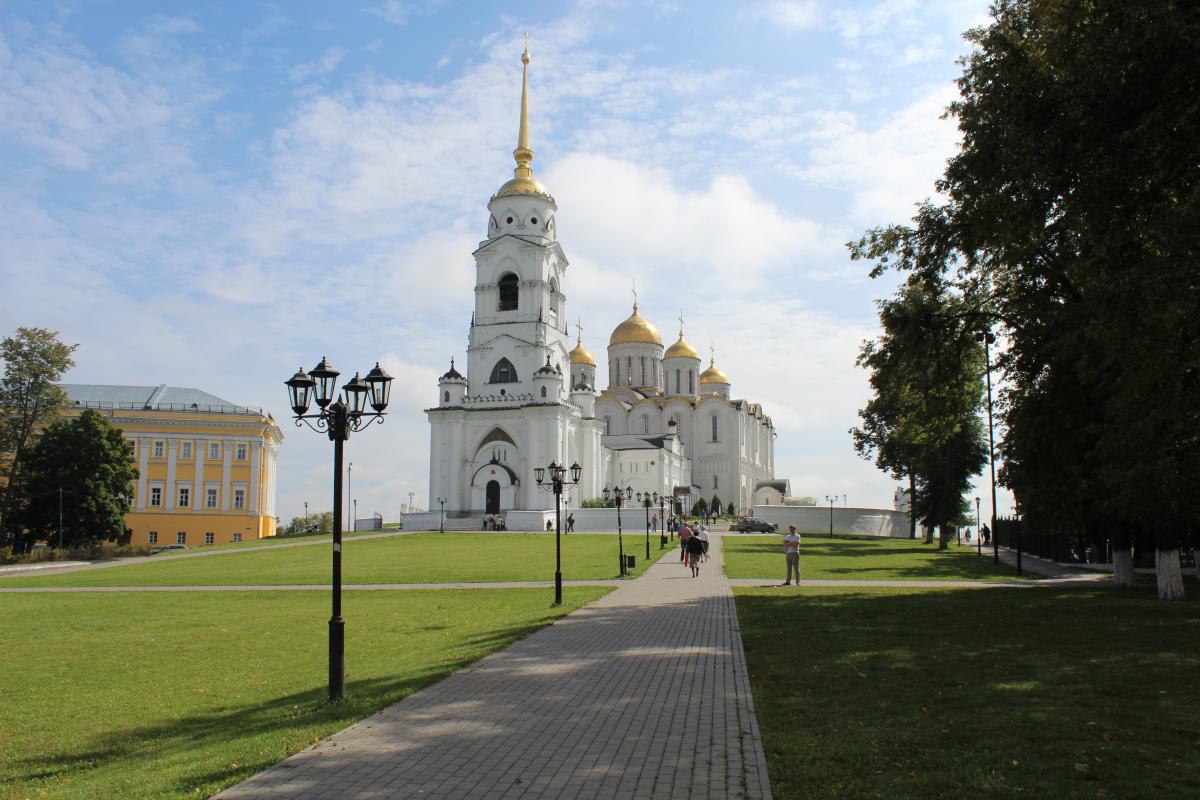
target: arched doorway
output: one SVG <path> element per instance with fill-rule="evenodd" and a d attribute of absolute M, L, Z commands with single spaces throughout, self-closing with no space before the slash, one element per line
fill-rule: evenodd
<path fill-rule="evenodd" d="M 495 480 L 491 480 L 486 483 L 485 513 L 492 514 L 497 514 L 500 510 L 500 483 Z"/>

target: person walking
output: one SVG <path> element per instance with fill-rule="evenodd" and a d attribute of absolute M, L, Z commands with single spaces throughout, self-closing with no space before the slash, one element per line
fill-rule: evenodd
<path fill-rule="evenodd" d="M 701 526 L 698 534 L 702 547 L 702 558 L 704 561 L 708 561 L 709 541 L 708 531 L 705 527 Z"/>
<path fill-rule="evenodd" d="M 689 558 L 689 563 L 692 573 L 692 577 L 698 577 L 700 568 L 700 563 L 703 557 L 704 549 L 704 542 L 699 534 L 694 534 L 688 539 L 687 546 L 687 551 Z"/>
<path fill-rule="evenodd" d="M 575 518 L 573 512 L 568 514 L 567 521 L 567 533 L 574 532 Z"/>
<path fill-rule="evenodd" d="M 796 525 L 789 525 L 789 533 L 784 537 L 783 541 L 785 556 L 787 567 L 787 577 L 784 585 L 790 585 L 794 570 L 797 586 L 800 580 L 799 553 L 800 537 L 796 530 Z"/>
<path fill-rule="evenodd" d="M 681 545 L 680 562 L 687 566 L 688 564 L 688 542 L 693 535 L 692 529 L 684 522 L 679 531 L 679 537 Z"/>

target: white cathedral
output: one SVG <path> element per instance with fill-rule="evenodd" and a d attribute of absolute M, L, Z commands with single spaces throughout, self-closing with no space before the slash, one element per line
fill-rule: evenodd
<path fill-rule="evenodd" d="M 597 361 L 583 346 L 581 331 L 572 350 L 566 312 L 567 259 L 556 237 L 556 200 L 533 175 L 528 120 L 528 49 L 522 54 L 523 76 L 515 175 L 490 200 L 487 238 L 476 248 L 475 308 L 470 329 L 465 376 L 452 365 L 438 382 L 438 406 L 427 410 L 431 428 L 429 508 L 463 515 L 553 508 L 553 497 L 535 482 L 534 469 L 551 463 L 581 466 L 581 479 L 563 505 L 576 506 L 586 499 L 601 497 L 604 487 L 624 487 L 676 498 L 676 508 L 688 510 L 701 496 L 748 513 L 758 487 L 774 477 L 774 426 L 759 404 L 732 398 L 730 380 L 712 360 L 702 371 L 700 355 L 682 336 L 665 350 L 659 330 L 639 314 L 635 299 L 631 316 L 615 327 L 608 342 L 607 388 L 597 393 Z"/>

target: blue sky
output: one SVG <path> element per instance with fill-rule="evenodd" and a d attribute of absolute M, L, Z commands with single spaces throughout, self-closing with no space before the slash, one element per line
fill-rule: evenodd
<path fill-rule="evenodd" d="M 846 257 L 845 242 L 873 226 L 906 220 L 931 189 L 957 139 L 952 123 L 939 117 L 953 97 L 962 30 L 986 21 L 986 3 L 972 0 L 699 3 L 527 2 L 515 8 L 492 3 L 376 2 L 360 3 L 0 2 L 0 328 L 47 326 L 80 345 L 71 382 L 186 385 L 272 411 L 285 427 L 278 486 L 282 517 L 329 505 L 329 443 L 289 424 L 282 380 L 326 355 L 348 375 L 380 360 L 397 378 L 390 419 L 348 443 L 360 516 L 376 510 L 393 519 L 410 491 L 427 497 L 428 424 L 421 410 L 435 402 L 435 378 L 464 348 L 473 300 L 473 249 L 485 235 L 487 198 L 512 174 L 523 32 L 530 32 L 533 167 L 559 202 L 558 236 L 571 263 L 565 287 L 570 318 L 582 317 L 585 343 L 597 356 L 628 311 L 636 278 L 642 311 L 670 338 L 682 306 L 688 339 L 702 351 L 712 344 L 737 396 L 763 403 L 777 424 L 777 473 L 803 495 L 847 494 L 851 505 L 889 505 L 893 482 L 853 455 L 847 431 L 867 397 L 866 374 L 852 365 L 861 340 L 876 333 L 875 299 L 892 292 L 892 279 L 872 281 Z"/>

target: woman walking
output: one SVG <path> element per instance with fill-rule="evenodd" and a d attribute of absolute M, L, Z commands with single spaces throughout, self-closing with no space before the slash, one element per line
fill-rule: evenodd
<path fill-rule="evenodd" d="M 689 557 L 689 563 L 693 577 L 698 577 L 700 566 L 700 561 L 703 556 L 704 550 L 703 542 L 698 535 L 694 535 L 688 539 L 686 546 Z"/>

